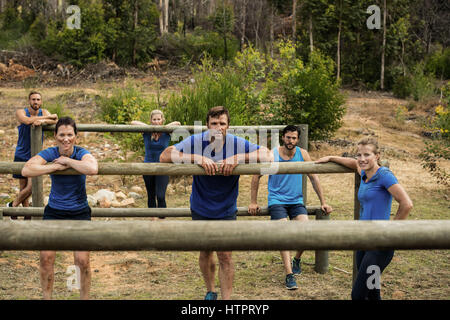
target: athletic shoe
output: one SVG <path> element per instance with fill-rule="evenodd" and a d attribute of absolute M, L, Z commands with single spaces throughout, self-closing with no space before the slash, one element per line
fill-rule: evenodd
<path fill-rule="evenodd" d="M 295 278 L 294 274 L 291 273 L 291 274 L 286 275 L 286 281 L 285 279 L 286 284 L 286 288 L 289 290 L 294 290 L 298 289 L 298 287 Z"/>
<path fill-rule="evenodd" d="M 292 263 L 292 273 L 296 275 L 301 274 L 302 270 L 301 269 L 301 259 L 298 259 L 294 257 Z"/>
<path fill-rule="evenodd" d="M 8 202 L 6 205 L 6 207 L 13 207 L 13 202 Z M 10 219 L 13 220 L 17 220 L 17 216 L 10 216 Z"/>
<path fill-rule="evenodd" d="M 217 293 L 209 291 L 209 293 L 208 291 L 205 297 L 204 300 L 217 300 Z"/>

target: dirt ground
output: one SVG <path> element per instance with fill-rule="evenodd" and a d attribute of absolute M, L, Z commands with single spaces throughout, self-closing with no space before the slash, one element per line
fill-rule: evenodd
<path fill-rule="evenodd" d="M 426 116 L 430 109 L 430 105 L 418 106 L 401 119 L 396 118 L 396 110 L 409 102 L 397 99 L 387 94 L 346 91 L 347 99 L 347 110 L 342 127 L 329 142 L 313 142 L 309 151 L 313 160 L 326 155 L 351 152 L 352 145 L 363 136 L 371 135 L 377 137 L 383 149 L 382 157 L 389 160 L 390 167 L 415 203 L 409 219 L 449 219 L 449 191 L 438 185 L 432 176 L 421 167 L 418 155 L 424 146 L 423 128 L 420 119 Z M 133 251 L 129 252 L 91 252 L 92 285 L 91 294 L 93 299 L 182 299 L 203 299 L 205 292 L 204 284 L 198 265 L 198 252 Z M 329 251 L 330 269 L 325 275 L 314 272 L 314 251 L 305 251 L 303 258 L 303 273 L 297 277 L 300 290 L 290 291 L 285 289 L 282 262 L 278 251 L 238 251 L 233 253 L 236 271 L 232 299 L 273 299 L 298 300 L 349 299 L 351 290 L 352 251 Z M 382 295 L 384 299 L 402 300 L 407 299 L 450 299 L 450 252 L 446 250 L 412 250 L 408 251 L 397 251 L 391 263 L 382 276 Z M 0 299 L 41 299 L 39 279 L 39 253 L 32 251 L 6 251 L 0 254 Z M 16 108 L 25 106 L 27 90 L 19 87 L 2 87 L 0 91 L 3 115 L 0 120 L 0 145 L 3 151 L 0 155 L 0 161 L 12 161 L 17 137 L 16 122 L 13 115 Z M 320 175 L 320 180 L 328 203 L 334 208 L 331 219 L 353 220 L 353 188 L 354 178 L 352 174 Z M 94 121 L 95 106 L 89 103 L 89 98 L 100 92 L 100 84 L 82 86 L 42 88 L 44 103 L 67 93 L 77 93 L 75 106 L 71 110 L 85 123 Z M 80 134 L 78 144 L 87 147 L 101 161 L 108 161 L 123 154 L 115 146 L 115 142 L 101 133 Z M 54 299 L 78 299 L 78 290 L 70 291 L 67 286 L 67 268 L 73 264 L 73 254 L 69 252 L 58 252 L 55 267 Z M 141 177 L 96 176 L 87 178 L 87 190 L 89 195 L 104 187 L 114 191 L 128 191 L 135 185 L 145 188 Z M 190 177 L 172 178 L 168 189 L 167 202 L 169 207 L 189 207 Z M 0 194 L 8 194 L 10 198 L 0 199 L 0 205 L 5 205 L 17 192 L 18 183 L 9 175 L 0 175 Z M 247 206 L 250 198 L 250 176 L 241 176 L 238 206 Z M 260 205 L 265 205 L 267 200 L 267 177 L 262 177 L 258 199 Z M 308 205 L 319 205 L 318 199 L 308 181 Z M 146 207 L 145 197 L 135 203 L 134 207 Z M 48 194 L 50 181 L 47 176 L 44 180 L 44 191 Z M 47 138 L 43 147 L 52 146 L 52 138 Z M 445 168 L 450 169 L 450 163 L 442 163 Z M 251 219 L 267 220 L 266 216 Z M 398 207 L 394 201 L 392 212 Z"/>

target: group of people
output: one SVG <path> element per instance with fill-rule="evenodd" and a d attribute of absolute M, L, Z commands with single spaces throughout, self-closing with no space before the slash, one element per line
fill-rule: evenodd
<path fill-rule="evenodd" d="M 240 163 L 313 161 L 307 151 L 297 146 L 301 133 L 296 126 L 287 125 L 282 132 L 282 145 L 270 150 L 227 132 L 230 122 L 230 115 L 226 107 L 216 106 L 209 110 L 206 117 L 207 131 L 189 137 L 169 147 L 170 135 L 166 133 L 144 133 L 145 153 L 145 162 L 194 163 L 202 167 L 207 175 L 197 175 L 193 177 L 192 192 L 190 198 L 190 208 L 193 220 L 236 220 L 239 175 L 233 175 L 234 168 Z M 22 171 L 19 197 L 7 206 L 28 205 L 30 178 L 45 174 L 51 174 L 52 184 L 48 203 L 44 210 L 44 220 L 92 220 L 86 194 L 86 175 L 95 175 L 98 171 L 97 161 L 88 151 L 76 145 L 77 129 L 74 120 L 67 117 L 59 119 L 40 107 L 42 103 L 41 95 L 35 91 L 29 94 L 29 107 L 17 112 L 19 135 L 15 161 L 26 161 Z M 366 138 L 359 142 L 356 159 L 331 156 L 320 158 L 316 163 L 335 162 L 355 170 L 362 176 L 358 196 L 361 205 L 360 220 L 390 220 L 392 196 L 400 204 L 394 219 L 406 219 L 412 208 L 412 202 L 391 171 L 379 165 L 380 153 L 376 139 Z M 271 220 L 309 220 L 303 199 L 301 174 L 269 174 L 268 189 L 268 207 Z M 380 290 L 367 286 L 368 266 L 378 265 L 382 272 L 392 259 L 394 252 L 390 250 L 356 251 L 358 274 L 352 290 L 352 299 L 381 299 Z M 44 125 L 56 123 L 54 134 L 56 146 L 43 150 L 30 159 L 29 125 Z M 234 276 L 234 265 L 231 251 L 216 252 L 219 266 L 218 271 L 221 299 L 231 299 Z M 199 257 L 199 265 L 206 287 L 205 300 L 214 300 L 219 297 L 215 287 L 216 264 L 213 251 L 201 251 Z M 165 194 L 168 183 L 168 176 L 143 176 L 148 196 L 148 207 L 166 207 Z M 40 256 L 40 276 L 44 299 L 51 299 L 53 288 L 55 251 L 41 251 Z M 74 252 L 75 265 L 80 269 L 80 295 L 83 300 L 89 298 L 91 276 L 89 262 L 89 252 Z M 298 288 L 295 275 L 301 273 L 301 255 L 303 251 L 299 250 L 291 262 L 289 251 L 280 251 L 286 274 L 285 283 L 287 289 L 293 290 Z M 258 188 L 261 175 L 254 175 L 251 184 L 251 198 L 248 210 L 250 214 L 256 215 L 261 211 L 257 201 Z M 332 212 L 332 207 L 326 203 L 318 177 L 314 174 L 307 174 L 320 201 L 322 210 L 327 214 Z M 164 115 L 159 109 L 151 112 L 150 121 L 152 125 L 164 125 Z M 82 175 L 55 175 L 51 173 L 73 167 Z M 143 122 L 132 121 L 132 125 L 147 125 Z M 181 125 L 178 121 L 168 125 Z"/>

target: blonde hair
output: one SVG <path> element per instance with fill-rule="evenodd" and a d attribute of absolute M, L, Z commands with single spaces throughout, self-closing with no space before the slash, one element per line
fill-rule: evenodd
<path fill-rule="evenodd" d="M 360 145 L 364 146 L 369 145 L 373 146 L 373 150 L 372 150 L 375 155 L 380 155 L 380 149 L 378 143 L 378 142 L 375 138 L 369 137 L 365 137 L 358 141 L 357 145 L 359 146 Z M 381 163 L 379 158 L 377 162 L 381 167 Z"/>
<path fill-rule="evenodd" d="M 163 122 L 165 119 L 164 115 L 162 111 L 158 109 L 156 109 L 152 111 L 150 115 L 150 120 L 152 119 L 154 115 L 159 114 L 161 115 Z"/>

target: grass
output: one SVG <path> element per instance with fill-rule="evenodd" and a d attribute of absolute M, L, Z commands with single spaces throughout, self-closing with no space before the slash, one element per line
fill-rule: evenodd
<path fill-rule="evenodd" d="M 154 300 L 165 299 L 202 300 L 206 292 L 198 264 L 198 252 L 147 251 L 109 252 L 91 252 L 92 285 L 91 296 L 95 299 L 131 299 Z M 421 167 L 417 155 L 423 147 L 423 140 L 416 133 L 420 130 L 413 125 L 402 127 L 402 131 L 384 127 L 384 121 L 395 114 L 396 105 L 406 103 L 400 100 L 380 97 L 354 97 L 350 95 L 348 111 L 344 119 L 344 125 L 334 137 L 355 141 L 361 137 L 360 128 L 372 129 L 382 146 L 388 148 L 382 155 L 389 160 L 391 168 L 414 202 L 414 207 L 409 219 L 449 219 L 448 191 L 436 184 L 434 178 Z M 283 265 L 278 251 L 237 251 L 232 254 L 235 265 L 235 278 L 232 299 L 263 299 L 307 300 L 326 299 L 346 300 L 350 298 L 352 275 L 352 251 L 329 251 L 329 273 L 319 274 L 314 271 L 314 251 L 306 251 L 303 255 L 302 273 L 297 279 L 299 290 L 289 291 L 285 289 Z M 382 295 L 384 299 L 450 299 L 450 254 L 448 250 L 397 250 L 391 263 L 382 275 Z M 39 253 L 31 251 L 5 251 L 0 256 L 0 299 L 41 299 L 39 278 Z M 354 174 L 324 174 L 319 177 L 327 201 L 334 209 L 331 220 L 353 220 Z M 54 298 L 71 300 L 79 297 L 78 292 L 66 289 L 67 267 L 73 264 L 72 252 L 58 252 L 55 267 L 55 285 Z M 135 184 L 145 189 L 141 176 L 132 176 L 122 179 L 118 176 L 88 177 L 88 194 L 92 194 L 102 187 L 112 190 L 128 190 Z M 188 207 L 192 177 L 172 177 L 167 194 L 168 207 Z M 2 89 L 6 115 L 25 102 L 23 89 Z M 247 206 L 250 198 L 250 176 L 241 176 L 240 181 L 240 191 L 237 206 Z M 113 144 L 107 135 L 93 133 L 79 138 L 79 145 Z M 348 150 L 322 143 L 320 149 L 309 152 L 313 159 L 330 154 L 340 154 Z M 44 98 L 51 100 L 64 98 L 72 88 L 52 88 L 45 91 Z M 1 176 L 0 192 L 14 194 L 13 187 L 17 183 L 8 176 Z M 262 177 L 257 201 L 261 205 L 267 205 L 267 177 Z M 11 161 L 15 142 L 5 141 L 4 152 L 0 157 L 0 161 Z M 15 121 L 4 117 L 2 124 L 11 135 L 16 134 Z M 318 205 L 319 202 L 308 180 L 308 205 Z M 76 88 L 78 97 L 83 91 L 92 95 L 98 92 L 97 87 L 89 88 Z M 44 177 L 44 193 L 48 195 L 50 183 L 49 177 Z M 136 200 L 135 207 L 146 207 L 146 197 Z M 103 155 L 99 161 L 112 161 L 115 157 Z M 238 218 L 240 219 L 268 220 L 268 217 Z M 44 146 L 50 146 L 53 140 L 47 139 Z M 392 211 L 395 215 L 397 206 L 394 200 Z M 219 282 L 216 276 L 216 287 L 219 292 Z M 177 218 L 177 220 L 191 220 L 188 218 Z M 362 107 L 367 112 L 361 114 Z"/>

